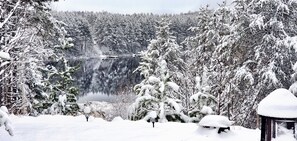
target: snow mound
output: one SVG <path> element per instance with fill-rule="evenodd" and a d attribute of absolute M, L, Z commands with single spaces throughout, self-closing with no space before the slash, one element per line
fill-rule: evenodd
<path fill-rule="evenodd" d="M 260 102 L 258 106 L 258 114 L 264 116 L 280 118 L 297 118 L 297 99 L 290 91 L 286 89 L 281 88 L 276 90 L 271 93 Z"/>
<path fill-rule="evenodd" d="M 112 122 L 123 121 L 123 119 L 119 116 L 115 117 L 112 121 Z"/>
<path fill-rule="evenodd" d="M 233 123 L 233 121 L 230 121 L 227 117 L 219 115 L 206 115 L 206 116 L 202 118 L 198 124 L 198 125 L 202 126 L 213 127 L 230 127 Z"/>

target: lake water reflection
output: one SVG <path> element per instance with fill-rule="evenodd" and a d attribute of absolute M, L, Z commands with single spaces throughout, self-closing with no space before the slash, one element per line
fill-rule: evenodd
<path fill-rule="evenodd" d="M 119 58 L 100 58 L 80 59 L 74 60 L 69 63 L 73 66 L 80 65 L 79 69 L 75 73 L 73 77 L 75 81 L 75 85 L 79 88 L 80 92 L 80 96 L 85 95 L 89 93 L 99 93 L 103 94 L 112 95 L 116 94 L 120 92 L 124 89 L 131 88 L 136 84 L 140 82 L 141 78 L 139 72 L 132 73 L 138 67 L 139 63 L 139 57 L 121 57 Z"/>

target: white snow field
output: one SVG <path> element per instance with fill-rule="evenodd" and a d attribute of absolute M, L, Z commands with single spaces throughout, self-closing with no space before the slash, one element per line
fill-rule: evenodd
<path fill-rule="evenodd" d="M 35 117 L 22 116 L 24 117 L 10 116 L 10 118 L 14 127 L 14 136 L 10 136 L 3 127 L 0 127 L 0 141 L 260 141 L 260 131 L 258 130 L 248 129 L 237 126 L 232 126 L 230 131 L 225 132 L 218 134 L 216 129 L 207 129 L 200 127 L 194 123 L 175 123 L 171 122 L 165 123 L 156 123 L 153 129 L 152 124 L 145 121 L 135 121 L 123 120 L 119 117 L 115 118 L 113 121 L 109 122 L 99 118 L 90 118 L 89 122 L 86 121 L 84 116 L 76 116 L 78 117 L 54 115 L 56 116 L 46 115 Z"/>

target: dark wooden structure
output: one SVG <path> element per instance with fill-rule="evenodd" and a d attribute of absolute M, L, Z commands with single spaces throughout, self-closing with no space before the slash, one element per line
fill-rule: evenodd
<path fill-rule="evenodd" d="M 279 118 L 263 116 L 260 115 L 261 121 L 261 141 L 270 141 L 273 139 L 271 138 L 276 138 L 277 136 L 278 131 L 277 127 L 281 125 L 280 124 L 286 128 L 290 130 L 292 130 L 293 135 L 295 135 L 295 128 L 297 121 L 297 117 L 295 118 Z"/>

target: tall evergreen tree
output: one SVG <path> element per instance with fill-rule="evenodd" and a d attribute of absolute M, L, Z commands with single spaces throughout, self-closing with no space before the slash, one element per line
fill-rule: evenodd
<path fill-rule="evenodd" d="M 161 122 L 170 121 L 180 121 L 185 122 L 188 120 L 184 114 L 181 102 L 177 97 L 179 96 L 178 92 L 179 86 L 173 82 L 172 75 L 169 68 L 176 69 L 177 65 L 173 64 L 179 59 L 174 57 L 174 53 L 179 47 L 176 43 L 170 32 L 169 24 L 166 20 L 161 20 L 157 26 L 156 39 L 152 40 L 146 51 L 142 52 L 140 66 L 136 69 L 144 76 L 144 80 L 139 84 L 134 87 L 137 97 L 131 108 L 130 118 L 133 120 L 137 120 L 149 117 L 148 112 L 155 111 L 157 115 Z"/>
<path fill-rule="evenodd" d="M 280 87 L 289 88 L 290 84 L 289 77 L 292 72 L 291 66 L 295 57 L 291 39 L 297 34 L 291 29 L 294 28 L 294 24 L 290 24 L 296 22 L 296 13 L 294 9 L 296 8 L 296 2 L 287 0 L 283 1 L 284 0 L 256 0 L 252 1 L 248 0 L 235 0 L 235 5 L 236 13 L 234 18 L 232 34 L 228 40 L 231 43 L 229 47 L 233 55 L 232 58 L 238 58 L 236 61 L 232 80 L 230 81 L 233 85 L 229 86 L 232 90 L 232 105 L 231 109 L 234 109 L 232 113 L 232 118 L 239 124 L 249 127 L 255 127 L 256 113 L 256 107 L 258 102 L 273 90 Z"/>
<path fill-rule="evenodd" d="M 14 1 L 0 1 L 1 12 L 0 19 L 0 40 L 1 50 L 9 53 L 13 57 L 7 68 L 2 67 L 1 69 L 6 71 L 1 77 L 3 82 L 1 86 L 1 103 L 9 108 L 12 112 L 20 114 L 36 113 L 36 111 L 40 111 L 36 105 L 44 100 L 48 96 L 45 92 L 46 83 L 44 82 L 43 71 L 47 65 L 47 61 L 50 60 L 54 56 L 60 56 L 61 54 L 55 51 L 56 38 L 62 34 L 61 23 L 53 18 L 50 12 L 50 4 L 51 0 L 45 0 L 41 1 L 37 0 L 27 1 L 18 0 Z"/>

